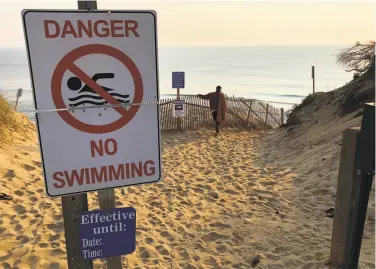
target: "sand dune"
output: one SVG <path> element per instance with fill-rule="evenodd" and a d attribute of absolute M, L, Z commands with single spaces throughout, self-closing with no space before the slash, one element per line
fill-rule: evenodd
<path fill-rule="evenodd" d="M 126 188 L 124 196 L 116 189 L 118 207 L 133 206 L 137 211 L 137 247 L 134 253 L 123 258 L 124 268 L 142 269 L 147 268 L 169 269 L 176 268 L 192 269 L 233 268 L 249 269 L 255 256 L 259 255 L 260 260 L 256 267 L 262 269 L 271 268 L 327 268 L 331 234 L 332 219 L 325 217 L 325 209 L 333 205 L 335 190 L 334 186 L 339 146 L 333 142 L 338 151 L 324 153 L 328 164 L 327 171 L 314 165 L 319 155 L 299 159 L 293 157 L 305 144 L 296 144 L 282 140 L 283 132 L 266 135 L 259 133 L 228 131 L 215 138 L 212 131 L 194 131 L 181 134 L 163 134 L 163 179 L 160 183 Z M 0 201 L 0 268 L 67 268 L 66 260 L 63 222 L 60 199 L 50 199 L 45 196 L 36 137 L 28 139 L 14 138 L 13 146 L 1 145 L 0 164 L 0 191 L 14 195 L 13 201 Z M 374 230 L 367 224 L 363 251 L 361 257 L 361 268 L 373 268 L 374 250 L 368 243 L 374 239 Z M 90 209 L 98 209 L 98 201 L 95 194 L 89 194 Z M 103 262 L 95 260 L 95 268 L 105 268 Z M 314 147 L 311 153 L 321 149 Z"/>

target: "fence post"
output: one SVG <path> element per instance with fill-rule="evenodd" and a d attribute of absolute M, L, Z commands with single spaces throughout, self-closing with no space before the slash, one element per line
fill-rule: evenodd
<path fill-rule="evenodd" d="M 268 116 L 269 104 L 267 104 L 266 111 L 265 123 L 267 124 Z"/>
<path fill-rule="evenodd" d="M 330 262 L 332 266 L 350 269 L 356 269 L 358 264 L 369 196 L 371 190 L 375 165 L 375 153 L 374 149 L 375 127 L 375 112 L 374 107 L 366 105 L 363 116 L 361 131 L 357 128 L 351 128 L 343 133 L 342 147 L 338 179 L 336 201 L 334 215 L 330 256 Z"/>
<path fill-rule="evenodd" d="M 250 115 L 252 108 L 251 110 L 252 104 L 253 101 L 251 99 L 249 106 L 247 118 L 247 128 L 249 125 L 249 121 Z"/>
<path fill-rule="evenodd" d="M 177 130 L 180 131 L 182 130 L 181 122 L 182 123 L 181 117 L 177 117 Z M 177 100 L 180 100 L 180 90 L 181 89 L 177 88 Z M 172 105 L 173 107 L 174 110 L 174 105 Z"/>
<path fill-rule="evenodd" d="M 23 90 L 24 89 L 21 88 L 17 89 L 16 99 L 15 108 L 13 109 L 17 110 L 17 107 L 19 99 L 22 95 L 23 91 Z"/>
<path fill-rule="evenodd" d="M 88 210 L 87 193 L 74 195 L 64 196 L 61 199 L 62 203 L 65 235 L 68 269 L 92 269 L 93 265 L 92 260 L 86 259 L 83 258 L 80 251 L 80 235 L 79 237 L 80 221 L 78 215 L 83 212 Z M 96 1 L 78 1 L 78 9 L 87 9 L 92 7 L 92 3 L 96 8 Z"/>
<path fill-rule="evenodd" d="M 114 189 L 103 189 L 105 190 L 98 191 L 98 198 L 101 211 L 102 210 L 106 210 L 106 211 L 110 210 L 115 207 L 115 194 Z M 106 259 L 107 267 L 109 269 L 121 269 L 122 267 L 121 260 L 121 256 L 116 256 L 114 257 L 110 257 Z M 80 9 L 85 9 L 85 7 L 90 9 L 92 10 L 96 10 L 97 8 L 97 3 L 95 0 L 93 1 L 78 1 L 78 5 Z"/>
<path fill-rule="evenodd" d="M 315 66 L 312 66 L 312 73 L 313 87 L 313 93 L 315 93 Z"/>
<path fill-rule="evenodd" d="M 83 258 L 80 251 L 80 236 L 79 232 L 80 226 L 80 220 L 78 216 L 81 213 L 88 210 L 87 194 L 80 194 L 76 195 L 64 196 L 61 198 L 62 202 L 65 236 L 66 246 L 68 269 L 92 269 L 93 265 L 92 260 Z"/>
<path fill-rule="evenodd" d="M 116 207 L 115 200 L 116 202 L 115 192 L 114 194 L 114 189 L 104 189 L 106 190 L 98 191 L 98 193 L 99 205 L 101 210 L 110 211 L 114 208 Z M 108 269 L 122 269 L 121 256 L 113 256 L 115 257 L 110 257 L 106 258 L 106 262 L 107 266 Z"/>
<path fill-rule="evenodd" d="M 357 170 L 355 166 L 355 153 L 359 132 L 359 128 L 352 128 L 343 132 L 342 145 L 337 187 L 332 236 L 330 256 L 330 263 L 334 266 L 346 266 L 348 252 L 348 248 L 352 235 L 349 234 L 350 231 L 354 230 L 355 220 L 352 216 L 354 209 L 351 205 L 359 202 L 354 200 L 357 192 L 358 192 L 360 179 L 357 174 Z"/>
<path fill-rule="evenodd" d="M 281 115 L 281 127 L 284 123 L 284 109 L 282 108 L 280 109 Z"/>

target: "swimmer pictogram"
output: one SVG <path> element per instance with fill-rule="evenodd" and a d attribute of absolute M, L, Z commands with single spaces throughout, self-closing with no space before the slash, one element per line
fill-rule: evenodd
<path fill-rule="evenodd" d="M 52 99 L 57 109 L 65 109 L 69 106 L 73 105 L 75 107 L 83 105 L 83 101 L 95 103 L 96 105 L 109 103 L 113 110 L 117 112 L 120 117 L 114 118 L 110 123 L 102 124 L 90 124 L 80 120 L 68 111 L 58 111 L 58 113 L 63 120 L 75 129 L 88 133 L 93 133 L 100 134 L 112 132 L 121 128 L 131 121 L 137 113 L 140 107 L 137 105 L 127 108 L 122 106 L 124 103 L 135 104 L 141 103 L 143 99 L 143 84 L 141 74 L 136 65 L 131 58 L 121 51 L 113 47 L 100 44 L 92 44 L 79 47 L 71 51 L 63 57 L 57 65 L 52 76 L 51 85 L 51 89 Z M 98 84 L 98 80 L 103 79 L 110 79 L 115 77 L 113 73 L 98 73 L 94 75 L 89 75 L 83 70 L 75 64 L 76 60 L 88 55 L 94 54 L 100 54 L 108 56 L 117 60 L 130 72 L 134 85 L 134 94 L 132 100 L 128 100 L 128 94 L 120 94 L 115 92 L 115 89 L 104 87 Z M 66 90 L 77 92 L 79 96 L 70 97 L 69 104 L 65 103 L 62 92 Z M 63 82 L 63 74 L 69 70 L 73 75 L 68 80 Z M 91 100 L 87 99 L 89 95 Z"/>
<path fill-rule="evenodd" d="M 70 101 L 69 106 L 72 107 L 76 107 L 87 104 L 94 105 L 103 105 L 108 104 L 108 102 L 88 85 L 86 83 L 83 87 L 82 84 L 83 84 L 80 78 L 74 76 L 68 79 L 67 84 L 68 88 L 72 91 L 78 91 L 78 96 L 67 99 Z M 107 92 L 116 100 L 122 104 L 126 104 L 130 102 L 128 94 L 122 94 L 116 93 L 114 89 L 102 86 L 100 87 Z M 98 73 L 91 77 L 92 81 L 96 82 L 101 79 L 111 79 L 115 77 L 114 73 Z"/>

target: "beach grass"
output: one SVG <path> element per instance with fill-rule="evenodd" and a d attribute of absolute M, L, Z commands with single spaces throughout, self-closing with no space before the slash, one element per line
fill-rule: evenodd
<path fill-rule="evenodd" d="M 27 116 L 23 114 L 16 112 L 12 106 L 12 103 L 2 94 L 0 94 L 0 143 L 7 144 L 14 140 L 15 134 L 19 134 L 25 138 L 30 136 L 30 128 L 34 128 L 32 122 L 30 122 Z"/>
<path fill-rule="evenodd" d="M 15 119 L 14 111 L 11 106 L 8 100 L 1 94 L 0 95 L 0 127 L 1 125 L 0 132 L 0 140 L 1 142 L 4 138 L 5 134 L 5 129 L 13 129 L 17 127 L 17 123 Z"/>

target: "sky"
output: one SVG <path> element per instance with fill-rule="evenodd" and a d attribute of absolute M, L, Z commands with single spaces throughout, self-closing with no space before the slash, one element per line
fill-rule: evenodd
<path fill-rule="evenodd" d="M 175 0 L 155 0 L 151 1 L 137 0 L 98 0 L 98 9 L 118 9 L 122 10 L 131 9 L 148 9 L 156 10 L 158 15 L 158 40 L 159 46 L 210 46 L 295 45 L 335 45 L 352 44 L 359 41 L 375 40 L 376 30 L 376 4 L 372 1 L 341 2 L 333 1 L 326 3 L 322 1 L 268 1 L 243 1 Z M 34 0 L 21 1 L 17 0 L 0 0 L 0 47 L 24 47 L 24 39 L 21 18 L 21 9 L 77 9 L 77 0 L 52 0 L 48 1 Z"/>

